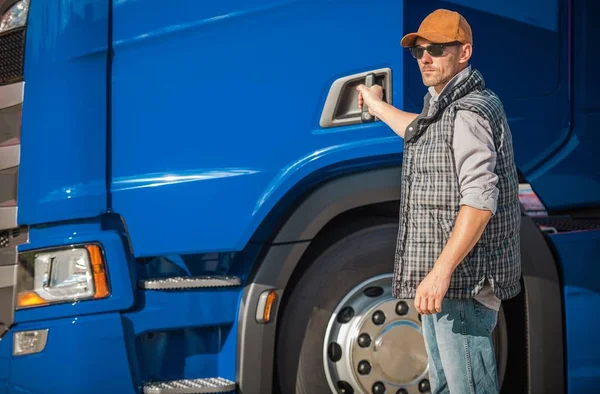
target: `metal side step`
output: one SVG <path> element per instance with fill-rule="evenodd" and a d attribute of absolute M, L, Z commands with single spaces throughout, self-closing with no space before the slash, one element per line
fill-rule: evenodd
<path fill-rule="evenodd" d="M 143 390 L 144 394 L 193 394 L 216 393 L 227 393 L 235 391 L 236 387 L 235 382 L 222 378 L 207 378 L 203 379 L 185 379 L 167 382 L 149 382 L 144 385 Z"/>
<path fill-rule="evenodd" d="M 179 290 L 205 288 L 224 287 L 233 287 L 238 286 L 242 283 L 239 277 L 227 276 L 198 276 L 196 277 L 178 277 L 143 280 L 138 282 L 138 286 L 143 289 L 154 290 Z"/>

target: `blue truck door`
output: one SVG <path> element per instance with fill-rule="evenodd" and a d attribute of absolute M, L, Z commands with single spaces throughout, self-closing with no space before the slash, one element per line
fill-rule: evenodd
<path fill-rule="evenodd" d="M 402 142 L 384 123 L 321 126 L 321 117 L 332 87 L 341 78 L 387 68 L 393 81 L 387 94 L 401 105 L 403 51 L 399 44 L 404 30 L 402 23 L 402 2 L 387 0 L 367 2 L 357 0 L 320 2 L 304 1 L 230 0 L 214 2 L 181 1 L 171 5 L 159 0 L 113 1 L 112 129 L 112 171 L 111 190 L 114 211 L 122 215 L 127 222 L 135 255 L 155 255 L 169 252 L 192 253 L 241 249 L 255 234 L 257 227 L 282 197 L 309 175 L 319 174 L 331 165 L 387 155 L 397 161 L 401 160 Z M 356 116 L 350 98 L 342 102 L 349 110 L 342 109 L 338 116 Z"/>

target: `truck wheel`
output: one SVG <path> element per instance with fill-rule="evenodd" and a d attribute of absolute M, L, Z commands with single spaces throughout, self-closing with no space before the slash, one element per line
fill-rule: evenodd
<path fill-rule="evenodd" d="M 334 243 L 315 259 L 299 280 L 282 311 L 277 342 L 277 372 L 281 393 L 313 394 L 320 393 L 420 393 L 429 392 L 427 356 L 422 335 L 420 318 L 413 306 L 412 300 L 398 300 L 391 296 L 391 281 L 398 223 L 387 223 L 372 226 L 355 232 Z M 502 310 L 493 337 L 501 383 L 505 372 L 507 349 L 506 324 Z"/>

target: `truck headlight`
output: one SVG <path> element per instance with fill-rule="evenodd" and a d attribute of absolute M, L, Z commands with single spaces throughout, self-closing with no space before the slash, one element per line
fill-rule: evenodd
<path fill-rule="evenodd" d="M 29 0 L 21 0 L 16 3 L 3 14 L 0 20 L 0 34 L 26 25 L 29 6 Z"/>
<path fill-rule="evenodd" d="M 56 303 L 90 299 L 97 299 L 107 297 L 109 293 L 105 264 L 100 247 L 96 245 L 79 245 L 71 247 L 20 253 L 19 260 L 17 287 L 17 309 Z"/>

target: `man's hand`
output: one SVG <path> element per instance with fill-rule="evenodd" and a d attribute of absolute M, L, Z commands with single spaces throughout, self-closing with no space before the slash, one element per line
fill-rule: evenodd
<path fill-rule="evenodd" d="M 361 110 L 364 102 L 368 107 L 369 112 L 372 116 L 376 116 L 376 114 L 373 110 L 372 107 L 383 100 L 383 88 L 379 85 L 376 84 L 369 88 L 363 84 L 359 84 L 356 89 L 359 91 L 358 104 L 358 108 Z"/>
<path fill-rule="evenodd" d="M 361 111 L 364 102 L 368 107 L 368 112 L 386 124 L 399 136 L 404 138 L 405 130 L 408 126 L 419 114 L 406 112 L 398 109 L 391 105 L 383 101 L 383 88 L 379 85 L 374 85 L 368 89 L 363 83 L 356 87 L 359 93 L 358 102 L 358 107 Z"/>
<path fill-rule="evenodd" d="M 434 266 L 434 267 L 418 286 L 416 292 L 414 303 L 415 307 L 420 314 L 432 314 L 442 312 L 442 300 L 446 294 L 450 283 L 452 272 L 451 270 L 440 268 L 440 266 Z"/>

